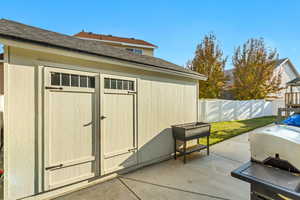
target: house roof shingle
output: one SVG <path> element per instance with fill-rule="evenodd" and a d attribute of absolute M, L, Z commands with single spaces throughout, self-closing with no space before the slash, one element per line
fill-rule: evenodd
<path fill-rule="evenodd" d="M 153 47 L 156 48 L 157 46 L 148 42 L 147 42 L 143 40 L 132 38 L 128 38 L 113 36 L 112 35 L 96 34 L 94 33 L 81 31 L 81 32 L 78 33 L 74 35 L 76 37 L 85 38 L 101 40 L 116 42 L 127 43 L 139 45 L 149 46 L 153 48 Z"/>
<path fill-rule="evenodd" d="M 294 85 L 298 84 L 299 86 L 300 82 L 300 77 L 298 77 L 286 83 L 288 85 Z"/>
<path fill-rule="evenodd" d="M 147 71 L 147 67 L 154 67 L 161 70 L 169 70 L 183 73 L 188 75 L 192 75 L 200 79 L 204 79 L 207 78 L 203 75 L 159 58 L 154 57 L 145 55 L 138 55 L 130 52 L 123 49 L 104 44 L 101 42 L 93 40 L 86 40 L 58 33 L 27 25 L 17 22 L 4 19 L 0 19 L 0 37 L 9 39 L 14 40 L 18 40 L 37 44 L 47 46 L 80 52 L 86 53 L 90 54 L 129 62 L 139 64 Z"/>
<path fill-rule="evenodd" d="M 287 60 L 289 59 L 287 58 L 281 58 L 283 59 L 278 59 L 276 63 L 276 67 L 280 66 L 282 64 Z"/>

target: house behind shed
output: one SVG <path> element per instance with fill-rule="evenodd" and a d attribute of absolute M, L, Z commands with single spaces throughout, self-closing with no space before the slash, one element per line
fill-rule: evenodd
<path fill-rule="evenodd" d="M 4 193 L 5 199 L 38 199 L 51 198 L 104 180 L 122 172 L 134 169 L 170 158 L 173 151 L 173 141 L 170 126 L 174 124 L 197 121 L 198 99 L 198 80 L 205 80 L 205 76 L 155 57 L 139 55 L 95 41 L 81 39 L 2 19 L 0 23 L 0 42 L 5 45 L 4 52 L 4 164 L 5 171 L 4 184 Z"/>

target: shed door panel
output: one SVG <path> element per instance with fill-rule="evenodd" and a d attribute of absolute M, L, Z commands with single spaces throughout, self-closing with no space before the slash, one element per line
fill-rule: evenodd
<path fill-rule="evenodd" d="M 104 88 L 103 100 L 103 104 L 102 114 L 106 117 L 102 121 L 103 142 L 104 172 L 105 174 L 108 173 L 137 164 L 136 139 L 136 125 L 135 121 L 136 103 L 136 97 L 135 92 L 133 88 L 131 88 L 131 92 L 126 86 L 124 90 L 120 85 L 120 89 L 112 89 Z M 117 77 L 117 80 L 126 80 L 126 78 L 122 77 Z"/>
<path fill-rule="evenodd" d="M 52 77 L 51 76 L 52 73 L 60 73 L 61 70 L 50 68 L 45 69 L 45 146 L 45 190 L 52 189 L 87 179 L 95 176 L 95 92 L 95 88 L 89 88 L 84 79 L 91 77 L 76 71 L 70 71 L 63 70 L 64 74 L 70 74 L 70 86 L 62 85 L 62 77 L 60 77 L 61 83 Z M 80 82 L 80 76 L 82 74 L 82 84 L 76 82 Z M 55 85 L 51 84 L 51 79 L 55 81 Z M 76 84 L 72 87 L 71 81 Z M 65 83 L 69 83 L 65 79 Z M 71 74 L 74 75 L 71 79 Z"/>
<path fill-rule="evenodd" d="M 49 159 L 50 165 L 70 162 L 77 160 L 84 159 L 90 157 L 93 153 L 93 149 L 92 142 L 93 138 L 92 129 L 93 128 L 91 122 L 93 121 L 92 112 L 92 104 L 93 94 L 89 93 L 57 92 L 51 92 L 50 97 L 50 105 L 52 112 L 50 115 L 51 129 L 50 127 L 51 134 L 49 137 L 49 148 L 51 149 L 51 153 Z"/>
<path fill-rule="evenodd" d="M 134 148 L 134 123 L 133 118 L 134 118 L 133 114 L 134 108 L 134 95 L 110 94 L 105 94 L 105 103 L 104 112 L 107 119 L 105 122 L 104 131 L 106 133 L 106 141 L 104 147 L 105 152 L 105 156 L 108 156 L 112 154 L 115 154 L 120 151 L 124 150 L 128 150 Z"/>

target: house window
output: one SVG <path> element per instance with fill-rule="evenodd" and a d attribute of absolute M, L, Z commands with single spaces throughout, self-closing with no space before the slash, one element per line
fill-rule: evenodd
<path fill-rule="evenodd" d="M 139 49 L 131 48 L 126 48 L 126 50 L 131 52 L 134 53 L 141 55 L 143 54 L 143 50 Z"/>
<path fill-rule="evenodd" d="M 51 74 L 51 85 L 60 86 L 78 87 L 85 88 L 95 88 L 95 77 L 91 76 L 81 76 L 74 74 L 70 74 L 53 72 Z"/>
<path fill-rule="evenodd" d="M 105 78 L 104 81 L 104 88 L 106 89 L 110 89 L 127 90 L 134 91 L 134 81 L 126 80 L 117 79 Z"/>

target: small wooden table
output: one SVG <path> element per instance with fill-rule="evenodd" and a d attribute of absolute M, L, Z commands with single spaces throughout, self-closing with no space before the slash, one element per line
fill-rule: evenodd
<path fill-rule="evenodd" d="M 181 149 L 177 148 L 177 140 L 175 140 L 174 149 L 174 157 L 175 161 L 179 156 L 184 156 L 183 162 L 186 163 L 186 155 L 205 149 L 207 150 L 207 155 L 209 155 L 209 136 L 205 136 L 207 137 L 207 145 L 201 145 L 198 138 L 197 145 L 187 148 L 186 145 L 186 141 L 187 143 L 186 139 L 183 144 L 183 148 Z M 180 154 L 178 155 L 177 156 L 177 151 Z"/>
<path fill-rule="evenodd" d="M 199 122 L 196 122 L 192 123 L 184 124 L 172 126 L 173 131 L 174 145 L 174 159 L 176 160 L 178 156 L 184 156 L 183 162 L 186 163 L 186 155 L 205 149 L 207 149 L 207 155 L 209 155 L 209 140 L 211 125 L 207 123 Z M 194 146 L 187 148 L 187 141 L 193 140 L 197 139 L 197 144 Z M 207 144 L 205 145 L 200 144 L 200 138 L 204 138 L 205 136 L 207 139 Z M 177 145 L 177 141 L 182 141 L 183 143 L 183 148 L 178 148 Z M 179 155 L 176 155 L 178 151 Z"/>

